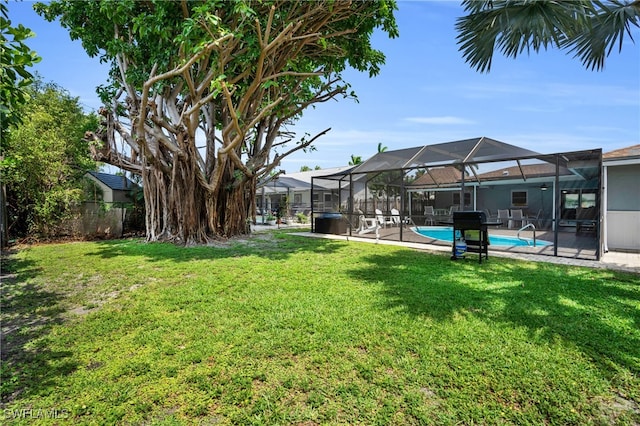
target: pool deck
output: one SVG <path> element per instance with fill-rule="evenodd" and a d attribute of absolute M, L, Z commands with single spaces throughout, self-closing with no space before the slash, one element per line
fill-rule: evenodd
<path fill-rule="evenodd" d="M 610 251 L 603 254 L 600 260 L 579 259 L 574 257 L 558 257 L 536 253 L 527 253 L 498 250 L 489 250 L 490 257 L 499 257 L 557 264 L 614 270 L 640 274 L 640 252 L 632 252 Z M 442 245 L 413 241 L 402 241 L 379 238 L 375 239 L 375 233 L 366 234 L 362 236 L 355 236 L 312 233 L 307 231 L 293 233 L 299 236 L 347 241 L 353 241 L 406 247 L 428 252 L 451 253 L 451 243 Z M 251 227 L 254 232 L 277 229 L 273 226 L 258 226 Z M 300 226 L 280 226 L 284 229 L 295 229 Z M 405 229 L 405 233 L 417 235 L 412 231 Z"/>

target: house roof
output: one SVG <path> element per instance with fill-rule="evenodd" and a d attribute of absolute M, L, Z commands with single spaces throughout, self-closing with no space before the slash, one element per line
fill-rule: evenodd
<path fill-rule="evenodd" d="M 138 186 L 132 181 L 124 176 L 110 174 L 90 171 L 89 174 L 104 184 L 108 187 L 113 190 L 117 190 L 126 191 Z"/>
<path fill-rule="evenodd" d="M 312 178 L 320 176 L 324 177 L 328 175 L 332 176 L 348 174 L 348 171 L 352 169 L 353 165 L 333 168 L 312 170 L 287 174 L 280 174 L 276 179 L 269 177 L 261 181 L 257 184 L 258 189 L 264 188 L 266 192 L 286 192 L 290 189 L 300 191 L 311 189 L 311 182 Z M 317 183 L 316 187 L 321 188 Z"/>
<path fill-rule="evenodd" d="M 335 176 L 339 175 L 341 176 L 348 175 L 349 171 L 355 167 L 353 166 L 343 166 L 341 167 L 328 168 L 322 169 L 305 171 L 305 172 L 288 173 L 284 176 L 292 178 L 306 182 L 310 184 L 312 179 L 316 177 Z"/>
<path fill-rule="evenodd" d="M 603 160 L 623 159 L 636 158 L 640 158 L 640 144 L 639 144 L 604 153 L 603 154 Z"/>
<path fill-rule="evenodd" d="M 478 182 L 510 180 L 527 178 L 526 179 L 549 177 L 554 177 L 556 173 L 555 164 L 543 163 L 538 164 L 522 164 L 490 171 L 472 176 L 465 177 L 465 182 Z M 456 185 L 460 184 L 461 180 L 461 171 L 452 165 L 447 167 L 427 168 L 427 172 L 410 184 L 411 187 L 432 187 Z M 560 176 L 571 176 L 572 174 L 567 168 L 560 166 L 559 172 Z"/>
<path fill-rule="evenodd" d="M 283 175 L 280 175 L 276 178 L 270 178 L 264 181 L 262 181 L 258 184 L 257 188 L 269 193 L 278 193 L 287 192 L 290 190 L 302 191 L 311 189 L 311 184 L 298 179 Z"/>
<path fill-rule="evenodd" d="M 410 186 L 414 187 L 427 186 L 434 186 L 452 184 L 458 184 L 461 180 L 461 171 L 453 166 L 446 166 L 448 167 L 427 168 L 425 173 L 412 182 Z"/>
<path fill-rule="evenodd" d="M 539 164 L 523 164 L 519 166 L 514 166 L 500 169 L 480 174 L 477 177 L 481 182 L 485 180 L 503 180 L 526 177 L 527 178 L 552 177 L 556 175 L 555 164 L 541 163 Z M 559 170 L 559 174 L 563 176 L 572 174 L 567 168 L 560 166 Z"/>

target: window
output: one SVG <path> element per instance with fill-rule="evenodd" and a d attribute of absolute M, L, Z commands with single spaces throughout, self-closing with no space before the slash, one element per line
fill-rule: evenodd
<path fill-rule="evenodd" d="M 294 194 L 294 204 L 301 204 L 302 202 L 302 194 Z"/>
<path fill-rule="evenodd" d="M 528 205 L 528 195 L 527 191 L 512 191 L 511 194 L 511 206 L 516 207 L 527 207 Z"/>
<path fill-rule="evenodd" d="M 586 208 L 595 207 L 596 205 L 596 194 L 594 193 L 584 193 L 584 191 L 581 195 L 581 199 L 580 206 L 582 208 Z"/>
<path fill-rule="evenodd" d="M 575 209 L 580 206 L 579 205 L 579 193 L 575 192 L 565 191 L 563 191 L 562 196 L 562 207 L 565 209 Z"/>

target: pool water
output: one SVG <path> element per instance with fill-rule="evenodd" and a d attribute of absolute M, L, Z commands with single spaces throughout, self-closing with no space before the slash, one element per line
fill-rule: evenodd
<path fill-rule="evenodd" d="M 410 228 L 419 235 L 429 238 L 451 243 L 453 242 L 453 227 L 422 226 Z M 504 247 L 521 246 L 525 247 L 529 246 L 533 246 L 533 239 L 520 239 L 514 236 L 495 235 L 489 234 L 490 245 Z M 548 246 L 553 244 L 548 241 L 536 239 L 536 246 Z"/>

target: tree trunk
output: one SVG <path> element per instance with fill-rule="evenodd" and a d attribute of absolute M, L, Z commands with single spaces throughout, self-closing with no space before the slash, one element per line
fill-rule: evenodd
<path fill-rule="evenodd" d="M 206 243 L 216 239 L 232 237 L 248 233 L 247 220 L 249 209 L 254 205 L 255 191 L 255 180 L 234 175 L 230 162 L 225 166 L 229 171 L 224 173 L 222 181 L 213 191 L 205 187 L 198 178 L 198 174 L 202 173 L 195 162 L 183 157 L 175 157 L 170 175 L 153 166 L 147 167 L 143 173 L 143 184 L 145 197 L 147 241 L 168 241 L 188 245 Z"/>
<path fill-rule="evenodd" d="M 6 188 L 4 183 L 0 183 L 0 248 L 4 248 L 8 246 L 8 216 L 6 204 Z"/>

